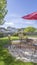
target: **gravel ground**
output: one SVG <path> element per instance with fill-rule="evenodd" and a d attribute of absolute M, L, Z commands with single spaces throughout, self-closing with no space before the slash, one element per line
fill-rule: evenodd
<path fill-rule="evenodd" d="M 34 55 L 34 51 L 30 49 L 21 48 L 21 49 L 17 47 L 16 46 L 14 43 L 13 46 L 12 44 L 10 48 L 10 45 L 8 48 L 9 52 L 12 56 L 16 57 L 16 60 L 20 59 L 21 61 L 28 62 L 32 62 L 30 61 L 37 63 L 37 50 L 35 54 Z"/>

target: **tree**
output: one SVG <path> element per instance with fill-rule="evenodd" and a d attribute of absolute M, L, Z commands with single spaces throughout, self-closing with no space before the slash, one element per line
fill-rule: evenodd
<path fill-rule="evenodd" d="M 24 32 L 35 32 L 36 29 L 33 27 L 29 27 L 25 28 Z"/>
<path fill-rule="evenodd" d="M 5 16 L 7 13 L 7 8 L 6 10 L 7 2 L 6 0 L 0 0 L 0 25 L 3 24 L 5 20 L 4 21 Z"/>

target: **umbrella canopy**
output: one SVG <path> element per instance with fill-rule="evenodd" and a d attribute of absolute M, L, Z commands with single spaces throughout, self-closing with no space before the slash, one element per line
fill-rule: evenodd
<path fill-rule="evenodd" d="M 33 12 L 33 13 L 26 15 L 21 18 L 25 19 L 32 20 L 37 20 L 37 12 Z"/>

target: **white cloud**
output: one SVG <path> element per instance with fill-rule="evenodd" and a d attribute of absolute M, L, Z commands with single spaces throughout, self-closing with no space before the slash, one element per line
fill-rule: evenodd
<path fill-rule="evenodd" d="M 26 21 L 25 24 L 34 24 L 35 22 L 30 21 Z"/>
<path fill-rule="evenodd" d="M 13 23 L 9 22 L 7 22 L 3 25 L 7 27 L 9 26 L 14 27 L 14 23 L 12 22 Z"/>
<path fill-rule="evenodd" d="M 5 24 L 1 26 L 5 27 L 9 27 L 7 26 L 16 27 L 22 27 L 31 26 L 29 25 L 33 26 L 36 22 L 35 21 L 27 20 L 23 20 L 19 15 L 15 14 L 8 14 L 6 18 L 6 21 L 8 22 L 3 23 Z"/>
<path fill-rule="evenodd" d="M 13 22 L 12 23 L 10 22 L 5 22 L 3 26 L 2 24 L 1 27 L 3 27 L 7 28 L 8 26 L 13 27 L 15 26 Z"/>
<path fill-rule="evenodd" d="M 8 22 L 4 24 L 7 26 L 14 26 L 14 23 L 9 22 L 8 24 Z"/>
<path fill-rule="evenodd" d="M 31 21 L 23 20 L 20 18 L 15 18 L 17 19 L 13 18 L 15 19 L 12 18 L 8 20 L 9 21 L 5 23 L 4 26 L 7 27 L 9 26 L 14 27 L 18 27 L 16 28 L 20 27 L 24 27 L 29 26 L 31 25 L 31 26 L 35 24 L 35 21 Z"/>

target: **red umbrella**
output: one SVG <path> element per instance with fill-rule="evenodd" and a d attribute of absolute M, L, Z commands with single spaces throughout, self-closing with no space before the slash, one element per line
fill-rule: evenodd
<path fill-rule="evenodd" d="M 25 19 L 32 20 L 37 20 L 37 12 L 33 12 L 33 13 L 26 15 L 21 18 Z"/>

